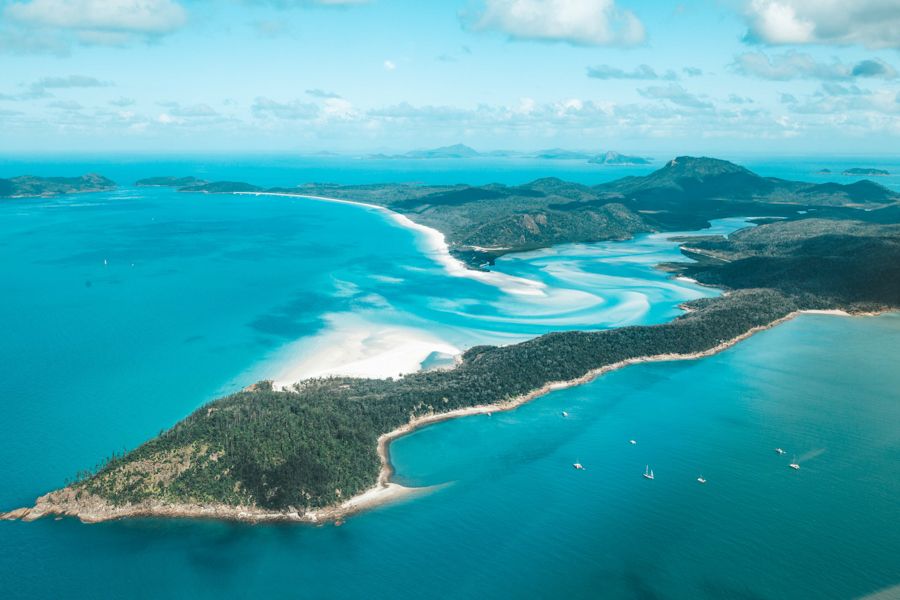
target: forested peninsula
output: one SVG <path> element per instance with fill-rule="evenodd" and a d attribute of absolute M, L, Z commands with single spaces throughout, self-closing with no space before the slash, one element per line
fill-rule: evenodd
<path fill-rule="evenodd" d="M 662 268 L 726 290 L 722 296 L 687 303 L 685 314 L 666 324 L 587 332 L 551 333 L 523 343 L 500 347 L 482 346 L 469 349 L 453 370 L 418 372 L 398 379 L 377 380 L 336 377 L 303 381 L 282 392 L 264 381 L 242 392 L 208 403 L 168 430 L 130 452 L 118 456 L 64 488 L 39 498 L 34 507 L 8 512 L 6 518 L 36 519 L 48 514 L 71 515 L 90 522 L 133 516 L 213 517 L 253 521 L 266 520 L 313 521 L 340 516 L 360 507 L 346 500 L 386 484 L 390 471 L 386 442 L 415 425 L 472 411 L 510 408 L 557 387 L 585 382 L 612 368 L 646 360 L 670 360 L 708 355 L 804 310 L 840 310 L 864 314 L 900 308 L 900 207 L 896 194 L 872 183 L 815 185 L 762 178 L 723 160 L 680 158 L 647 177 L 629 178 L 594 188 L 554 181 L 528 187 L 553 189 L 552 201 L 536 194 L 529 197 L 545 204 L 521 207 L 525 214 L 547 211 L 549 223 L 559 213 L 584 216 L 586 212 L 626 211 L 648 228 L 685 228 L 710 217 L 762 215 L 758 226 L 723 237 L 684 238 L 682 252 L 695 261 L 665 264 Z M 448 237 L 453 224 L 486 212 L 486 197 L 438 205 L 428 201 L 460 220 L 444 220 Z M 499 220 L 510 223 L 520 216 L 508 194 L 495 198 Z M 461 193 L 467 199 L 487 188 L 457 187 L 431 194 Z M 410 206 L 420 207 L 424 196 L 409 193 Z M 378 193 L 388 205 L 389 186 L 378 186 Z M 686 164 L 691 167 L 683 178 L 673 175 Z M 565 241 L 577 241 L 571 228 Z M 405 200 L 390 200 L 390 208 Z"/>

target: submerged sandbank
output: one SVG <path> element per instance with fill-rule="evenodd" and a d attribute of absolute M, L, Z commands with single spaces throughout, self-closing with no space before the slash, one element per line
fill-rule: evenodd
<path fill-rule="evenodd" d="M 418 371 L 425 360 L 434 353 L 459 355 L 462 349 L 426 330 L 369 321 L 353 313 L 326 315 L 328 326 L 323 333 L 299 340 L 281 351 L 282 358 L 274 360 L 278 365 L 273 373 L 265 373 L 264 378 L 274 380 L 275 389 L 284 389 L 303 379 L 334 375 L 371 378 L 387 378 Z M 380 205 L 362 202 L 299 193 L 273 192 L 234 192 L 235 195 L 290 197 L 357 206 L 380 213 L 396 225 L 414 231 L 419 248 L 441 266 L 450 276 L 470 278 L 495 287 L 508 294 L 520 296 L 545 297 L 547 285 L 542 282 L 495 272 L 473 270 L 451 255 L 444 235 L 437 230 L 415 222 L 407 217 Z"/>
<path fill-rule="evenodd" d="M 297 382 L 305 379 L 340 375 L 365 378 L 378 378 L 395 377 L 420 370 L 422 363 L 434 353 L 456 356 L 462 352 L 459 348 L 422 329 L 385 324 L 369 321 L 353 313 L 337 313 L 326 316 L 327 327 L 323 333 L 301 339 L 289 345 L 281 353 L 287 357 L 283 362 L 283 367 L 277 368 L 273 377 L 275 389 L 288 388 Z"/>

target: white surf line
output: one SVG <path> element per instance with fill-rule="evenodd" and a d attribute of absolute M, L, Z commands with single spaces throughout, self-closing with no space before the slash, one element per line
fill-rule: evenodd
<path fill-rule="evenodd" d="M 427 254 L 444 267 L 451 276 L 474 279 L 498 288 L 508 294 L 531 296 L 546 296 L 547 285 L 541 282 L 493 271 L 481 271 L 470 269 L 451 255 L 444 234 L 433 228 L 415 222 L 406 216 L 379 205 L 369 203 L 298 193 L 274 192 L 231 192 L 235 195 L 269 196 L 299 198 L 359 206 L 384 214 L 400 226 L 417 232 L 426 243 Z"/>

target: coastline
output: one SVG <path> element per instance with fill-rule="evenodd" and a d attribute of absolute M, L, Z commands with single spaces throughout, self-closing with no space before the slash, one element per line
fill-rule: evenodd
<path fill-rule="evenodd" d="M 153 517 L 226 520 L 256 523 L 281 521 L 314 524 L 332 521 L 339 522 L 346 516 L 399 500 L 412 494 L 425 492 L 428 488 L 408 488 L 391 481 L 394 472 L 390 459 L 390 443 L 422 427 L 459 417 L 512 410 L 532 400 L 552 392 L 588 383 L 609 372 L 632 364 L 698 359 L 716 354 L 759 332 L 773 327 L 805 313 L 850 316 L 875 315 L 881 312 L 851 314 L 841 310 L 807 310 L 793 312 L 764 325 L 760 325 L 704 351 L 684 354 L 657 354 L 631 358 L 596 368 L 572 380 L 549 382 L 534 390 L 498 403 L 470 407 L 418 417 L 391 431 L 381 434 L 377 439 L 377 451 L 381 465 L 374 485 L 342 502 L 321 508 L 306 510 L 268 510 L 253 506 L 236 506 L 220 504 L 174 504 L 156 500 L 131 505 L 115 506 L 99 496 L 91 496 L 69 486 L 39 497 L 32 508 L 23 508 L 0 514 L 0 520 L 15 520 L 32 521 L 49 515 L 72 516 L 89 523 L 129 518 Z M 385 207 L 367 203 L 301 194 L 270 192 L 233 192 L 237 195 L 267 195 L 300 198 L 355 205 L 378 211 L 400 226 L 420 232 L 427 250 L 450 275 L 486 279 L 491 284 L 503 288 L 496 280 L 527 281 L 527 294 L 546 286 L 539 283 L 498 273 L 472 271 L 451 255 L 444 235 L 435 229 L 414 222 L 410 219 Z"/>
<path fill-rule="evenodd" d="M 876 316 L 890 311 L 880 311 L 852 313 L 842 310 L 797 310 L 770 323 L 752 328 L 742 334 L 704 351 L 685 354 L 668 353 L 631 358 L 594 369 L 575 379 L 548 383 L 535 390 L 496 404 L 482 405 L 419 417 L 377 438 L 377 450 L 381 466 L 375 485 L 339 504 L 301 512 L 296 510 L 273 511 L 251 506 L 237 506 L 209 504 L 169 504 L 154 502 L 135 505 L 115 506 L 100 497 L 80 495 L 70 487 L 54 491 L 38 498 L 33 507 L 17 509 L 0 514 L 0 520 L 20 520 L 28 522 L 48 516 L 72 516 L 86 523 L 96 523 L 127 518 L 169 518 L 210 519 L 251 523 L 286 522 L 317 524 L 332 522 L 339 524 L 350 515 L 429 491 L 434 488 L 409 488 L 390 481 L 394 471 L 390 459 L 390 443 L 423 427 L 452 419 L 473 415 L 510 411 L 552 392 L 589 383 L 607 373 L 630 365 L 654 362 L 694 360 L 714 355 L 754 335 L 805 314 L 829 315 L 847 317 Z"/>
<path fill-rule="evenodd" d="M 234 195 L 265 196 L 300 198 L 363 207 L 380 213 L 399 226 L 417 232 L 424 242 L 423 246 L 426 253 L 442 266 L 449 275 L 456 277 L 464 277 L 477 280 L 496 287 L 510 294 L 525 295 L 544 295 L 545 284 L 524 278 L 493 271 L 479 271 L 470 269 L 461 261 L 452 255 L 444 234 L 436 229 L 413 221 L 407 216 L 380 205 L 370 203 L 297 193 L 277 192 L 230 192 Z"/>
<path fill-rule="evenodd" d="M 295 356 L 289 361 L 284 361 L 278 372 L 262 376 L 267 379 L 272 379 L 275 389 L 289 390 L 295 382 L 312 377 L 335 375 L 374 378 L 387 378 L 416 370 L 423 360 L 434 351 L 459 355 L 462 351 L 449 342 L 412 331 L 402 331 L 400 327 L 385 327 L 385 334 L 394 338 L 394 351 L 370 355 L 360 352 L 354 353 L 349 369 L 343 358 L 340 366 L 321 360 L 303 360 L 299 367 Z M 508 294 L 522 296 L 547 296 L 547 285 L 541 282 L 493 271 L 479 271 L 471 269 L 452 255 L 444 234 L 436 229 L 416 222 L 406 216 L 381 205 L 358 201 L 299 193 L 254 191 L 250 192 L 231 192 L 232 196 L 266 196 L 305 199 L 361 207 L 380 214 L 393 224 L 416 233 L 416 245 L 444 269 L 449 276 L 470 278 L 495 287 Z M 344 333 L 354 338 L 369 337 L 369 328 Z M 330 341 L 320 336 L 314 343 L 320 346 Z M 356 349 L 364 346 L 358 339 L 354 339 Z M 405 367 L 397 371 L 396 364 Z M 311 353 L 308 347 L 304 354 Z"/>

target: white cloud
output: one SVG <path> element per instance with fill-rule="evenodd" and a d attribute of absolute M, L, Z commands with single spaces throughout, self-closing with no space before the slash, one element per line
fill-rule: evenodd
<path fill-rule="evenodd" d="M 313 5 L 334 6 L 347 6 L 368 4 L 371 0 L 245 0 L 249 3 L 254 4 L 267 4 L 279 8 L 293 8 Z"/>
<path fill-rule="evenodd" d="M 793 102 L 788 105 L 792 112 L 802 114 L 818 114 L 832 119 L 863 118 L 872 121 L 893 119 L 895 129 L 897 117 L 900 113 L 900 105 L 896 101 L 896 96 L 892 91 L 880 90 L 874 92 L 853 86 L 843 86 L 835 84 L 823 84 L 822 88 L 802 102 Z"/>
<path fill-rule="evenodd" d="M 835 59 L 830 63 L 820 63 L 807 53 L 789 52 L 779 55 L 768 56 L 761 52 L 749 52 L 737 56 L 732 64 L 732 68 L 739 73 L 772 80 L 810 79 L 833 80 L 844 80 L 859 77 L 874 77 L 886 79 L 893 79 L 897 77 L 897 71 L 890 65 L 878 59 L 866 59 L 855 64 L 847 64 Z"/>
<path fill-rule="evenodd" d="M 614 0 L 485 0 L 484 9 L 471 25 L 475 30 L 497 30 L 507 34 L 511 39 L 565 42 L 576 45 L 617 45 L 628 46 L 640 44 L 645 40 L 644 26 L 633 12 L 617 8 Z"/>
<path fill-rule="evenodd" d="M 48 97 L 53 95 L 47 90 L 53 90 L 79 88 L 94 88 L 112 86 L 110 82 L 101 81 L 93 77 L 78 75 L 71 75 L 63 77 L 45 77 L 37 80 L 27 85 L 24 91 L 14 94 L 0 94 L 0 99 L 17 101 L 26 100 L 30 100 Z"/>
<path fill-rule="evenodd" d="M 321 109 L 321 115 L 325 119 L 352 120 L 358 115 L 352 104 L 348 101 L 342 98 L 326 98 Z"/>
<path fill-rule="evenodd" d="M 173 116 L 178 117 L 194 118 L 201 117 L 216 117 L 220 114 L 207 104 L 199 104 L 183 106 L 178 103 L 171 103 L 168 113 Z"/>
<path fill-rule="evenodd" d="M 72 100 L 60 100 L 49 103 L 47 106 L 53 108 L 72 111 L 73 110 L 79 110 L 83 108 L 81 104 L 76 101 Z"/>
<path fill-rule="evenodd" d="M 900 3 L 896 0 L 749 0 L 745 13 L 748 24 L 747 39 L 773 45 L 794 44 L 835 44 L 840 45 L 859 44 L 874 48 L 900 47 Z"/>
<path fill-rule="evenodd" d="M 659 75 L 653 68 L 646 64 L 642 64 L 630 71 L 626 71 L 617 67 L 604 64 L 587 68 L 588 77 L 605 80 L 614 79 L 649 80 L 655 80 L 659 79 L 674 80 L 678 79 L 677 75 L 673 70 L 669 70 Z"/>
<path fill-rule="evenodd" d="M 312 97 L 322 99 L 338 99 L 342 98 L 341 95 L 331 91 L 325 90 L 318 88 L 312 89 L 306 89 L 306 94 Z"/>
<path fill-rule="evenodd" d="M 251 109 L 254 115 L 260 118 L 267 118 L 272 117 L 280 119 L 293 120 L 313 120 L 319 116 L 320 110 L 316 104 L 308 103 L 304 103 L 298 100 L 283 103 L 264 97 L 258 97 L 254 102 Z"/>
<path fill-rule="evenodd" d="M 639 94 L 647 98 L 654 99 L 666 100 L 676 105 L 688 108 L 703 110 L 713 109 L 713 105 L 709 102 L 702 100 L 697 96 L 688 92 L 681 85 L 675 84 L 671 84 L 667 86 L 652 86 L 638 90 Z"/>
<path fill-rule="evenodd" d="M 48 30 L 63 34 L 70 33 L 80 43 L 95 45 L 123 45 L 137 39 L 149 39 L 168 34 L 182 27 L 187 22 L 187 12 L 176 0 L 29 0 L 9 3 L 3 12 L 5 20 L 39 36 L 47 36 Z M 7 36 L 15 35 L 7 32 Z"/>
<path fill-rule="evenodd" d="M 133 98 L 121 97 L 120 98 L 111 100 L 109 102 L 110 105 L 116 106 L 122 108 L 133 106 L 137 103 Z"/>
<path fill-rule="evenodd" d="M 732 93 L 733 94 L 729 94 L 727 101 L 730 104 L 751 104 L 755 102 L 751 97 L 737 95 Z"/>
<path fill-rule="evenodd" d="M 182 122 L 182 120 L 166 113 L 161 113 L 156 119 L 158 123 L 165 125 L 178 124 Z"/>
<path fill-rule="evenodd" d="M 104 82 L 92 77 L 80 75 L 70 75 L 65 77 L 47 77 L 37 80 L 28 87 L 31 91 L 43 93 L 48 89 L 86 88 L 99 87 L 105 87 L 111 85 L 107 82 Z"/>
<path fill-rule="evenodd" d="M 383 64 L 384 69 L 388 71 L 392 71 L 396 70 L 397 66 L 396 65 L 393 61 L 389 60 L 385 60 Z"/>

